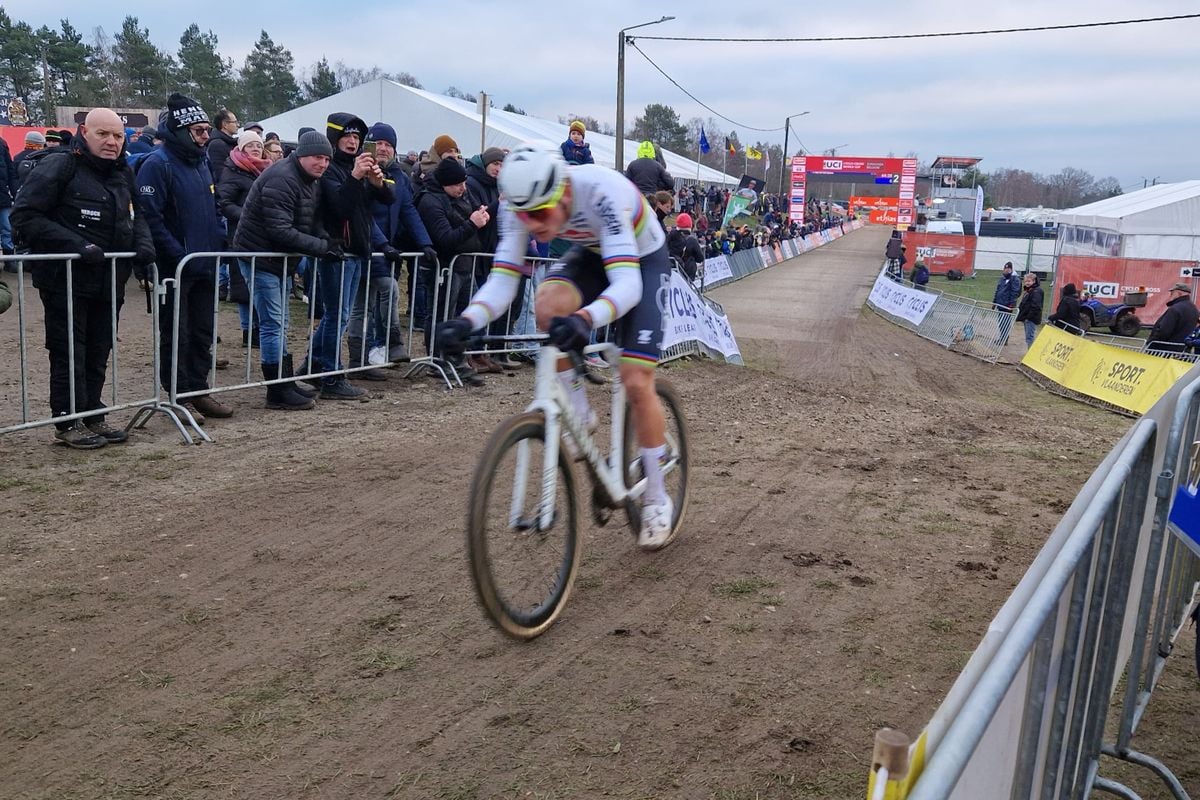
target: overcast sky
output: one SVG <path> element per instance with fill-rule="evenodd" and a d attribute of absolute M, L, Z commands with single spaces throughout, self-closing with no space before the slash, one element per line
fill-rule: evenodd
<path fill-rule="evenodd" d="M 1086 30 L 909 41 L 751 44 L 638 40 L 639 47 L 691 93 L 736 124 L 719 121 L 724 128 L 737 130 L 743 141 L 781 142 L 784 116 L 807 110 L 812 113 L 793 121 L 795 134 L 811 152 L 837 146 L 839 155 L 954 155 L 981 156 L 985 170 L 1012 166 L 1050 174 L 1071 165 L 1099 177 L 1116 176 L 1126 189 L 1140 188 L 1144 179 L 1172 181 L 1200 178 L 1195 144 L 1200 123 L 1200 23 L 1199 19 Z M 704 0 L 681 3 L 458 0 L 445 6 L 408 2 L 346 5 L 306 0 L 254 3 L 210 0 L 200 4 L 148 3 L 128 6 L 158 45 L 174 54 L 181 32 L 193 21 L 219 35 L 222 51 L 240 65 L 262 28 L 293 52 L 299 71 L 307 71 L 321 56 L 359 66 L 411 72 L 432 92 L 454 85 L 469 92 L 488 91 L 499 105 L 511 102 L 534 115 L 586 114 L 615 123 L 617 30 L 667 14 L 677 19 L 641 29 L 635 35 L 770 37 L 847 36 L 1020 27 L 1200 13 L 1200 2 L 1104 0 L 1014 0 L 985 4 L 930 0 L 914 3 L 879 2 L 742 4 Z M 667 81 L 633 49 L 627 50 L 626 117 L 629 123 L 651 101 L 672 105 L 683 120 L 713 116 Z M 67 16 L 80 31 L 118 31 L 125 13 L 113 4 L 52 4 L 39 0 L 4 1 L 9 15 L 37 27 Z M 403 142 L 404 120 L 393 120 Z M 762 134 L 749 127 L 781 129 Z"/>

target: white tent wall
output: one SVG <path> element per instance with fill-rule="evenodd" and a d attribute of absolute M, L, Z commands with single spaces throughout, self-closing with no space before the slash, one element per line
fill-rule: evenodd
<path fill-rule="evenodd" d="M 1130 258 L 1181 260 L 1200 260 L 1200 179 L 1171 184 L 1162 184 L 1064 211 L 1057 216 L 1061 240 L 1068 226 L 1119 235 L 1120 239 L 1119 255 Z"/>
<path fill-rule="evenodd" d="M 329 97 L 260 121 L 266 131 L 277 131 L 284 140 L 296 141 L 298 128 L 308 126 L 324 132 L 326 119 L 330 113 L 347 112 L 360 117 L 369 125 L 382 120 L 396 128 L 399 151 L 428 149 L 437 136 L 448 133 L 457 143 L 466 158 L 481 152 L 481 116 L 471 102 L 412 88 L 386 79 L 377 79 Z M 541 139 L 557 145 L 567 139 L 567 126 L 558 122 L 489 108 L 484 146 L 510 148 L 526 140 Z M 688 157 L 663 149 L 667 169 L 676 180 L 695 181 L 699 173 L 699 182 L 737 184 L 738 179 L 701 165 Z M 596 163 L 611 167 L 615 162 L 615 137 L 588 131 L 586 137 Z M 634 158 L 637 142 L 625 141 L 626 160 Z"/>

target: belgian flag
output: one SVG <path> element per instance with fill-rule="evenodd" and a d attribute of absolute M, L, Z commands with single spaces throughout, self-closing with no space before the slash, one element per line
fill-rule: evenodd
<path fill-rule="evenodd" d="M 733 142 L 727 137 L 725 140 L 726 149 L 730 155 L 737 155 L 737 149 Z"/>

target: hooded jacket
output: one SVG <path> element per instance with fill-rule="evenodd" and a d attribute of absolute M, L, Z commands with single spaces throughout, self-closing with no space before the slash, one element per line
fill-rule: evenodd
<path fill-rule="evenodd" d="M 496 179 L 490 176 L 483 165 L 482 154 L 470 158 L 466 165 L 468 195 L 472 211 L 482 205 L 486 206 L 490 217 L 489 223 L 479 230 L 479 235 L 482 251 L 494 253 L 499 243 L 499 232 L 498 228 L 500 191 Z"/>
<path fill-rule="evenodd" d="M 1042 320 L 1044 293 L 1039 283 L 1035 280 L 1034 284 L 1024 292 L 1019 303 L 1016 321 L 1021 322 L 1027 321 L 1036 324 L 1040 324 Z"/>
<path fill-rule="evenodd" d="M 237 146 L 237 139 L 225 133 L 214 125 L 206 150 L 211 167 L 214 186 L 219 184 L 224 169 L 231 150 Z"/>
<path fill-rule="evenodd" d="M 188 253 L 222 251 L 225 243 L 225 227 L 217 212 L 211 172 L 205 150 L 192 143 L 186 127 L 166 133 L 164 145 L 145 157 L 138 170 L 138 208 L 145 217 L 154 239 L 160 279 L 169 277 Z M 195 277 L 214 274 L 216 261 L 213 257 L 189 260 L 184 272 L 184 276 Z"/>
<path fill-rule="evenodd" d="M 1081 325 L 1081 305 L 1074 284 L 1067 284 L 1064 288 L 1056 312 L 1048 317 L 1048 321 L 1052 323 L 1064 323 L 1058 327 L 1069 326 L 1068 332 L 1078 335 L 1082 334 Z"/>
<path fill-rule="evenodd" d="M 346 252 L 361 258 L 369 257 L 375 243 L 381 241 L 382 235 L 375 226 L 372 210 L 372 202 L 391 204 L 395 197 L 393 185 L 386 181 L 381 187 L 374 187 L 367 178 L 353 179 L 352 172 L 357 154 L 346 154 L 337 147 L 344 129 L 353 127 L 361 131 L 364 139 L 369 128 L 362 119 L 347 113 L 336 113 L 329 116 L 326 133 L 333 149 L 333 155 L 329 166 L 321 179 L 322 187 L 321 215 L 324 228 L 330 236 L 341 242 Z"/>
<path fill-rule="evenodd" d="M 663 164 L 656 158 L 657 152 L 652 143 L 648 142 L 642 142 L 638 149 L 638 158 L 634 159 L 627 167 L 625 173 L 626 177 L 633 182 L 644 195 L 649 195 L 659 190 L 674 191 L 674 179 L 666 170 Z"/>
<path fill-rule="evenodd" d="M 478 252 L 482 249 L 479 234 L 480 229 L 469 219 L 473 210 L 468 193 L 459 198 L 451 198 L 430 174 L 422 183 L 418 191 L 416 205 L 442 265 L 449 265 L 454 257 L 461 253 Z M 454 262 L 454 270 L 460 274 L 472 274 L 473 268 L 473 259 L 461 258 Z"/>
<path fill-rule="evenodd" d="M 320 207 L 323 182 L 304 172 L 295 153 L 271 165 L 254 182 L 242 205 L 240 220 L 232 242 L 233 250 L 246 252 L 265 251 L 300 253 L 317 257 L 330 250 L 330 243 L 321 223 Z M 255 267 L 281 277 L 284 273 L 284 259 L 258 258 Z M 289 259 L 287 265 L 288 273 L 294 272 L 299 260 Z"/>
<path fill-rule="evenodd" d="M 92 155 L 83 137 L 75 136 L 70 147 L 46 156 L 38 167 L 28 175 L 26 191 L 21 193 L 12 211 L 11 221 L 16 234 L 33 253 L 80 252 L 91 243 L 108 252 L 134 251 L 139 264 L 151 264 L 155 257 L 151 234 L 144 217 L 136 212 L 134 202 L 134 177 L 122 151 L 114 162 Z M 108 297 L 111 290 L 108 264 L 94 267 L 75 260 L 72 267 L 72 290 L 75 295 L 89 297 Z M 67 289 L 65 262 L 33 262 L 33 285 L 39 289 L 65 293 Z M 120 261 L 117 267 L 116 286 L 118 301 L 122 298 L 131 270 L 130 262 Z"/>
<path fill-rule="evenodd" d="M 577 145 L 569 138 L 561 144 L 561 151 L 568 164 L 576 165 L 585 164 L 594 164 L 594 159 L 590 150 L 590 144 L 585 141 Z"/>

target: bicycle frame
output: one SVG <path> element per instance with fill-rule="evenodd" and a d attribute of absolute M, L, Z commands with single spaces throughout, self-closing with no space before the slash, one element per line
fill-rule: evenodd
<path fill-rule="evenodd" d="M 558 454 L 562 429 L 571 435 L 595 479 L 603 488 L 614 505 L 640 497 L 645 487 L 644 478 L 632 487 L 625 487 L 624 458 L 625 393 L 616 366 L 620 350 L 609 342 L 586 346 L 584 354 L 599 353 L 613 368 L 611 396 L 612 408 L 611 440 L 608 458 L 601 453 L 585 423 L 579 416 L 557 377 L 558 360 L 568 356 L 550 345 L 543 345 L 539 351 L 535 384 L 535 397 L 525 411 L 543 413 L 546 429 L 538 528 L 545 530 L 553 524 L 554 498 L 556 489 Z M 510 526 L 517 527 L 523 502 L 527 488 L 526 484 L 528 448 L 522 443 L 517 455 L 517 476 L 510 511 Z"/>

